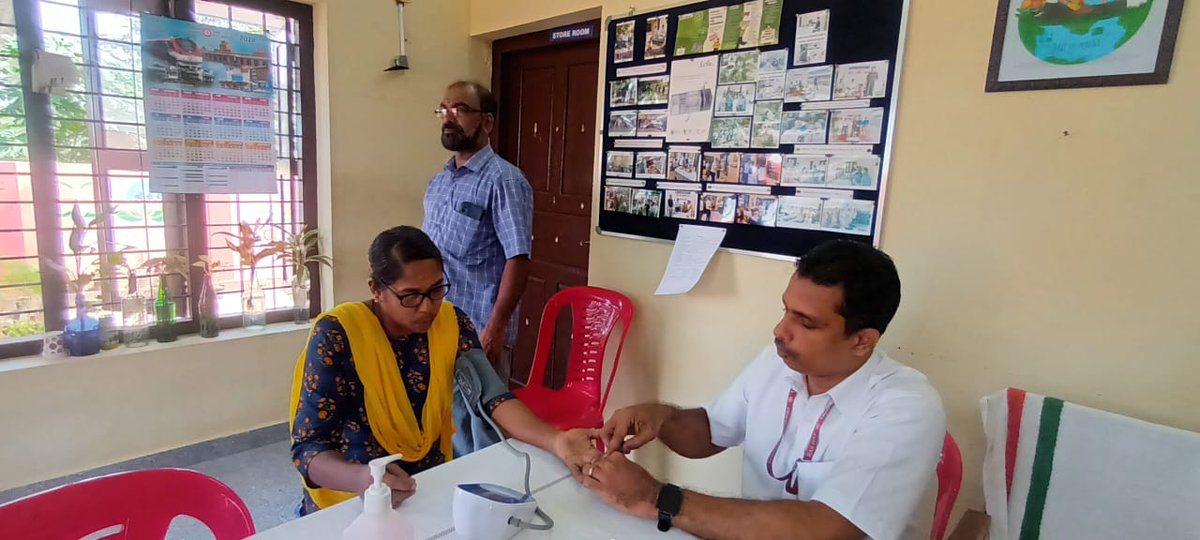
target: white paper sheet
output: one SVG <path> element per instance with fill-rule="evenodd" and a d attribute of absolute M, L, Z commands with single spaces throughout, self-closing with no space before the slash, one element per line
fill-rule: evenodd
<path fill-rule="evenodd" d="M 826 58 L 830 9 L 797 15 L 795 45 L 793 49 L 793 66 L 800 66 L 824 63 Z"/>
<path fill-rule="evenodd" d="M 717 55 L 707 57 L 673 61 L 671 73 L 667 138 L 668 142 L 708 142 L 714 103 L 718 63 Z"/>
<path fill-rule="evenodd" d="M 667 72 L 667 65 L 664 61 L 663 63 L 649 64 L 640 66 L 619 68 L 617 70 L 617 78 L 647 75 L 653 75 Z"/>
<path fill-rule="evenodd" d="M 637 149 L 661 149 L 663 146 L 663 139 L 659 138 L 660 139 L 614 139 L 614 148 L 619 148 L 624 149 L 628 148 Z"/>
<path fill-rule="evenodd" d="M 726 235 L 725 228 L 706 227 L 681 224 L 668 265 L 655 295 L 673 295 L 687 293 L 697 284 Z"/>
<path fill-rule="evenodd" d="M 802 110 L 821 110 L 840 109 L 863 108 L 870 107 L 871 102 L 868 98 L 861 100 L 839 101 L 805 102 L 802 105 Z"/>

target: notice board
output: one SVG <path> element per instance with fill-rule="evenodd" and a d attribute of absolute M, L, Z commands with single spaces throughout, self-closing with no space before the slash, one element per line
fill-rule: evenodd
<path fill-rule="evenodd" d="M 825 240 L 842 238 L 877 244 L 884 204 L 907 7 L 906 0 L 757 0 L 743 3 L 717 0 L 611 19 L 607 24 L 603 151 L 599 164 L 602 182 L 599 227 L 602 234 L 673 240 L 681 223 L 727 228 L 723 248 L 773 256 L 796 257 Z"/>

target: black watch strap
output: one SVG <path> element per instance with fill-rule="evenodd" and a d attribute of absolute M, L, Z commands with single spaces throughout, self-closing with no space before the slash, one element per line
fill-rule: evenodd
<path fill-rule="evenodd" d="M 675 485 L 667 483 L 663 485 L 660 489 L 657 500 L 658 518 L 658 522 L 657 526 L 659 531 L 665 532 L 671 529 L 672 525 L 672 518 L 679 514 L 681 509 L 683 494 L 681 488 Z"/>

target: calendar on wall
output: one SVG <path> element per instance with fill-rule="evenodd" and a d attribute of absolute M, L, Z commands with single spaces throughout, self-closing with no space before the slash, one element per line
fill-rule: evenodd
<path fill-rule="evenodd" d="M 144 14 L 141 21 L 144 103 L 150 163 L 150 186 L 152 191 L 163 193 L 275 193 L 277 189 L 271 54 L 269 37 Z"/>

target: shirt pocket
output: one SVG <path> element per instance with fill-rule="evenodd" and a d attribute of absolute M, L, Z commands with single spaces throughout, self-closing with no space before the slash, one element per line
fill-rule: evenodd
<path fill-rule="evenodd" d="M 454 240 L 447 243 L 442 248 L 449 255 L 466 264 L 471 265 L 481 263 L 484 257 L 484 236 L 486 232 L 487 201 L 467 194 L 455 194 L 451 200 L 451 207 L 446 209 L 447 223 L 450 229 L 449 236 Z"/>
<path fill-rule="evenodd" d="M 796 496 L 797 500 L 806 501 L 811 499 L 818 489 L 829 477 L 836 463 L 835 461 L 826 461 L 824 462 L 797 462 L 795 470 L 793 474 L 798 487 Z"/>

